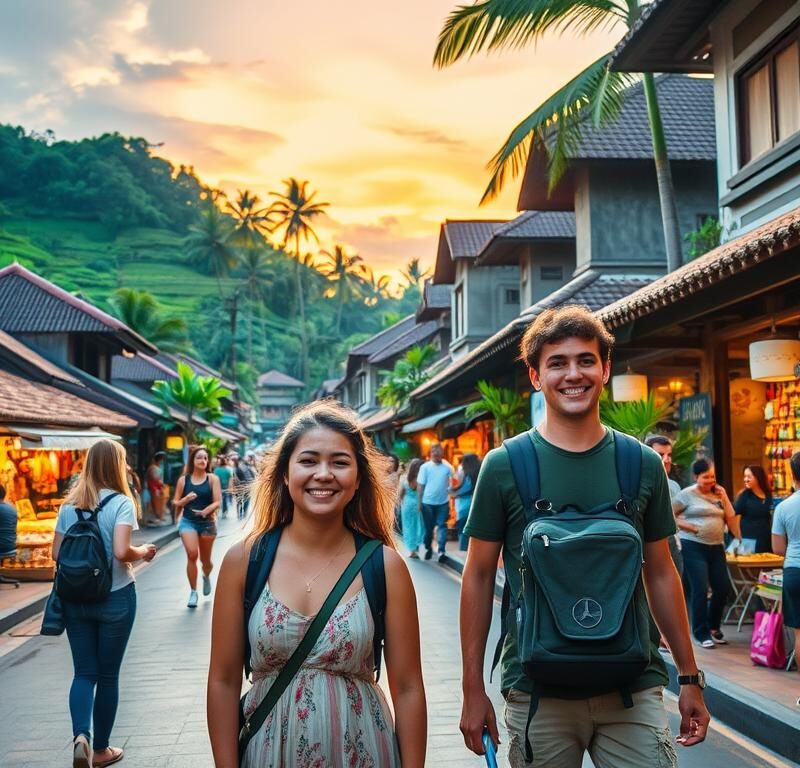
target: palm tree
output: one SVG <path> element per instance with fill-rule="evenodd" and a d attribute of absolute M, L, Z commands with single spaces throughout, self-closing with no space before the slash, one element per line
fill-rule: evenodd
<path fill-rule="evenodd" d="M 271 221 L 268 207 L 259 207 L 262 201 L 257 194 L 252 193 L 248 190 L 238 190 L 238 196 L 234 202 L 227 201 L 225 208 L 236 221 L 235 234 L 235 240 L 244 248 L 263 245 L 265 239 L 271 229 Z"/>
<path fill-rule="evenodd" d="M 241 280 L 241 286 L 249 301 L 248 326 L 248 364 L 253 367 L 253 324 L 255 307 L 261 308 L 268 299 L 269 291 L 274 279 L 274 273 L 270 264 L 270 255 L 264 244 L 263 246 L 246 248 L 241 254 L 239 266 L 237 270 Z"/>
<path fill-rule="evenodd" d="M 360 279 L 364 296 L 365 294 L 364 302 L 367 306 L 372 307 L 376 306 L 381 300 L 389 297 L 390 291 L 391 278 L 387 275 L 376 276 L 371 268 L 365 266 L 361 272 Z"/>
<path fill-rule="evenodd" d="M 147 292 L 126 288 L 120 288 L 108 299 L 113 314 L 130 328 L 165 352 L 186 352 L 192 347 L 188 337 L 187 323 L 181 318 L 165 318 L 162 314 L 162 308 L 153 295 Z"/>
<path fill-rule="evenodd" d="M 547 31 L 562 32 L 568 28 L 584 35 L 601 27 L 621 23 L 631 29 L 641 14 L 640 0 L 480 0 L 472 5 L 459 7 L 450 13 L 440 33 L 433 64 L 442 68 L 481 51 L 520 47 L 538 41 Z M 525 164 L 529 151 L 544 153 L 548 161 L 551 191 L 565 171 L 569 152 L 580 140 L 580 119 L 588 109 L 598 125 L 617 118 L 622 105 L 625 89 L 636 79 L 635 75 L 611 71 L 609 67 L 611 56 L 610 52 L 601 57 L 560 89 L 515 127 L 502 147 L 490 162 L 491 178 L 481 202 L 493 199 L 502 190 L 508 171 L 515 178 Z M 682 263 L 681 237 L 668 154 L 653 74 L 645 72 L 643 85 L 648 109 L 661 208 L 668 268 L 671 272 Z"/>
<path fill-rule="evenodd" d="M 525 417 L 526 401 L 522 396 L 512 389 L 492 386 L 489 382 L 482 380 L 477 383 L 476 388 L 482 399 L 469 404 L 465 410 L 465 417 L 470 418 L 488 413 L 494 420 L 494 432 L 498 446 L 505 439 L 526 429 L 528 424 Z"/>
<path fill-rule="evenodd" d="M 411 259 L 403 270 L 401 270 L 401 274 L 406 281 L 409 287 L 420 289 L 421 284 L 430 273 L 430 270 L 422 270 L 419 257 L 416 257 Z"/>
<path fill-rule="evenodd" d="M 355 296 L 359 294 L 364 267 L 362 257 L 356 254 L 351 255 L 346 252 L 344 246 L 335 245 L 333 253 L 325 251 L 321 253 L 323 260 L 317 269 L 334 285 L 332 295 L 337 299 L 336 336 L 340 336 L 342 314 L 343 308 Z"/>
<path fill-rule="evenodd" d="M 312 226 L 313 220 L 321 215 L 329 203 L 315 201 L 316 191 L 308 192 L 308 182 L 291 178 L 284 180 L 285 190 L 282 192 L 269 192 L 275 199 L 269 209 L 269 214 L 275 222 L 274 231 L 283 231 L 283 240 L 282 249 L 285 250 L 288 243 L 293 240 L 295 262 L 294 271 L 300 318 L 300 329 L 303 381 L 307 383 L 309 365 L 307 332 L 305 322 L 305 305 L 300 264 L 301 242 L 311 240 L 320 242 Z"/>
<path fill-rule="evenodd" d="M 432 345 L 428 344 L 423 346 L 415 346 L 408 350 L 395 364 L 392 371 L 388 375 L 377 391 L 377 396 L 381 405 L 399 408 L 406 402 L 410 393 L 428 379 L 430 375 L 426 370 L 434 360 L 437 351 Z"/>
<path fill-rule="evenodd" d="M 237 264 L 239 260 L 238 252 L 234 242 L 235 231 L 231 218 L 220 211 L 215 204 L 209 203 L 200 215 L 199 223 L 190 227 L 185 243 L 189 257 L 209 273 L 214 274 L 217 281 L 220 297 L 224 299 L 222 287 L 222 278 L 228 275 Z"/>

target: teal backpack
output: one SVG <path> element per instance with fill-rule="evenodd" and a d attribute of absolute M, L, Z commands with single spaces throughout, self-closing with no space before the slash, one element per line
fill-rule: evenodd
<path fill-rule="evenodd" d="M 625 707 L 634 706 L 629 688 L 650 662 L 649 614 L 642 596 L 643 543 L 635 524 L 640 481 L 642 454 L 640 443 L 630 436 L 614 431 L 615 465 L 621 497 L 586 511 L 570 503 L 557 511 L 549 500 L 541 498 L 538 460 L 531 434 L 526 432 L 504 442 L 527 520 L 522 539 L 521 589 L 515 608 L 517 644 L 523 669 L 534 685 L 528 724 L 534 716 L 542 688 L 577 689 L 593 688 L 600 693 L 620 690 Z M 507 629 L 511 594 L 507 586 L 503 596 L 503 635 Z"/>

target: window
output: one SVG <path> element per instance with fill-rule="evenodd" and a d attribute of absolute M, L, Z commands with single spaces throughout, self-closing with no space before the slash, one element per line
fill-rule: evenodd
<path fill-rule="evenodd" d="M 767 152 L 774 146 L 800 131 L 800 27 L 796 27 L 741 73 L 739 80 L 740 158 L 742 166 Z"/>
<path fill-rule="evenodd" d="M 519 289 L 506 288 L 504 291 L 504 303 L 507 305 L 518 305 L 520 300 L 520 293 Z"/>
<path fill-rule="evenodd" d="M 541 280 L 563 280 L 563 266 L 542 266 L 540 269 L 540 276 Z"/>
<path fill-rule="evenodd" d="M 463 289 L 463 285 L 459 285 L 455 288 L 454 295 L 454 312 L 455 316 L 453 325 L 454 325 L 455 338 L 461 338 L 465 333 L 464 300 Z"/>

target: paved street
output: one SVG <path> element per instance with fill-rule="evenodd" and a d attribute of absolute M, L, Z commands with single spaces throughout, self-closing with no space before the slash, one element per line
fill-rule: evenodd
<path fill-rule="evenodd" d="M 138 615 L 123 669 L 120 707 L 112 742 L 127 749 L 123 764 L 129 768 L 210 768 L 212 764 L 206 730 L 204 697 L 211 612 L 211 601 L 203 602 L 195 612 L 187 611 L 182 551 L 176 543 L 160 553 L 154 562 L 138 571 Z M 36 635 L 38 619 L 0 639 L 0 764 L 17 768 L 55 768 L 70 764 L 70 728 L 66 702 L 72 667 L 65 638 L 18 637 L 26 632 Z M 452 767 L 481 766 L 483 761 L 465 751 L 457 728 L 460 706 L 460 664 L 457 633 L 458 581 L 436 563 L 410 562 L 418 592 L 423 632 L 423 653 L 429 710 L 429 765 Z M 681 768 L 748 768 L 791 765 L 767 753 L 758 751 L 732 734 L 715 732 L 705 746 L 679 752 Z M 217 561 L 238 533 L 236 522 L 224 522 L 216 547 Z M 492 690 L 499 711 L 500 699 L 496 684 Z M 674 727 L 677 721 L 674 703 L 670 702 Z"/>

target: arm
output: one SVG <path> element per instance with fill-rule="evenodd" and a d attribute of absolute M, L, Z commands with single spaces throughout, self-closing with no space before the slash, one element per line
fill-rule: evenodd
<path fill-rule="evenodd" d="M 208 475 L 212 493 L 212 503 L 200 511 L 201 516 L 206 517 L 211 517 L 217 510 L 220 506 L 221 502 L 221 485 L 219 479 L 216 475 L 211 474 Z"/>
<path fill-rule="evenodd" d="M 725 517 L 725 521 L 731 534 L 737 539 L 741 539 L 741 534 L 740 521 L 731 503 L 727 493 L 723 486 L 717 484 L 717 493 L 722 504 Z"/>
<path fill-rule="evenodd" d="M 651 612 L 661 634 L 666 639 L 680 674 L 691 675 L 696 674 L 698 668 L 695 661 L 692 647 L 685 603 L 681 583 L 670 554 L 667 539 L 645 543 L 645 564 L 643 570 L 643 580 Z M 704 702 L 701 689 L 693 684 L 680 687 L 679 708 L 681 719 L 679 742 L 684 746 L 690 746 L 702 742 L 705 738 L 710 720 L 710 716 Z"/>
<path fill-rule="evenodd" d="M 176 484 L 173 502 L 176 512 L 182 512 L 185 505 L 186 505 L 196 498 L 196 493 L 192 492 L 184 496 L 183 493 L 185 483 L 185 479 L 182 475 L 178 480 Z"/>
<path fill-rule="evenodd" d="M 502 542 L 470 538 L 467 557 L 462 576 L 460 607 L 460 628 L 462 659 L 462 681 L 463 701 L 460 728 L 467 748 L 479 755 L 484 755 L 482 736 L 484 727 L 488 727 L 490 736 L 496 745 L 500 742 L 494 709 L 484 687 L 484 658 L 494 603 L 494 586 Z"/>
<path fill-rule="evenodd" d="M 154 557 L 156 553 L 156 548 L 153 543 L 140 546 L 131 545 L 132 525 L 125 523 L 120 523 L 114 526 L 112 542 L 113 542 L 113 555 L 115 559 L 125 563 L 134 562 L 140 560 L 151 561 Z"/>
<path fill-rule="evenodd" d="M 396 732 L 403 768 L 415 768 L 424 766 L 427 742 L 427 712 L 420 657 L 420 636 L 415 591 L 406 566 L 396 551 L 384 546 L 387 592 L 385 659 L 389 687 L 394 708 Z"/>
<path fill-rule="evenodd" d="M 244 656 L 244 586 L 248 555 L 244 542 L 234 545 L 226 554 L 221 566 L 215 594 L 212 620 L 211 651 L 207 689 L 207 724 L 216 768 L 238 768 L 239 702 L 242 684 Z"/>
<path fill-rule="evenodd" d="M 425 485 L 419 482 L 418 478 L 417 485 L 417 509 L 421 514 L 422 506 L 422 500 L 424 492 Z"/>
<path fill-rule="evenodd" d="M 684 519 L 683 516 L 686 506 L 683 502 L 676 499 L 672 504 L 673 515 L 678 529 L 695 534 L 699 533 L 700 527 Z"/>
<path fill-rule="evenodd" d="M 787 548 L 787 537 L 783 535 L 772 533 L 771 538 L 773 554 L 785 556 Z"/>

